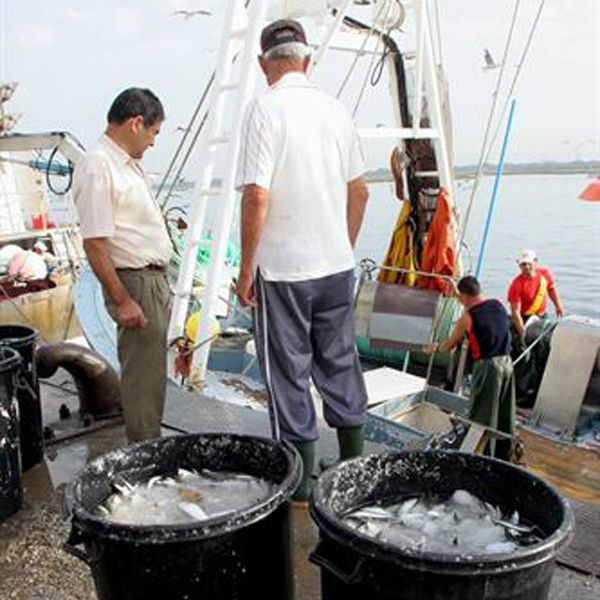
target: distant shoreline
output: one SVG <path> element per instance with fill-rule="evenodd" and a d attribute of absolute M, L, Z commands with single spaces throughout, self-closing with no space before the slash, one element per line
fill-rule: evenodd
<path fill-rule="evenodd" d="M 591 175 L 600 174 L 600 161 L 574 161 L 572 162 L 553 162 L 531 163 L 507 163 L 504 168 L 503 175 L 561 175 L 574 174 Z M 392 175 L 390 169 L 378 169 L 366 172 L 366 179 L 370 182 L 389 182 L 393 181 Z M 469 179 L 474 179 L 477 173 L 477 165 L 456 166 L 455 171 L 456 179 L 462 180 Z M 488 164 L 484 166 L 483 172 L 485 176 L 495 175 L 496 171 L 496 165 Z"/>
<path fill-rule="evenodd" d="M 564 175 L 569 174 L 600 175 L 600 161 L 573 161 L 569 162 L 514 163 L 507 163 L 504 168 L 504 175 Z M 371 183 L 381 183 L 393 181 L 391 171 L 385 167 L 377 170 L 368 171 L 365 176 L 366 180 Z M 459 180 L 475 179 L 477 171 L 477 165 L 455 166 L 455 177 Z M 173 189 L 179 193 L 186 192 L 194 188 L 194 181 L 181 178 Z M 496 165 L 487 164 L 484 168 L 484 176 L 496 175 Z M 221 185 L 220 180 L 216 179 L 211 184 L 216 187 Z M 157 180 L 153 185 L 154 190 L 158 188 L 159 183 Z M 167 185 L 167 190 L 171 185 L 170 181 Z"/>

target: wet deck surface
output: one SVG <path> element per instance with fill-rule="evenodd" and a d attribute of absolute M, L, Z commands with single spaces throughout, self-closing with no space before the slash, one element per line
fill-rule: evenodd
<path fill-rule="evenodd" d="M 96 600 L 88 568 L 64 552 L 61 547 L 68 534 L 69 524 L 59 519 L 63 486 L 90 460 L 124 444 L 125 439 L 122 425 L 114 424 L 82 437 L 48 447 L 45 461 L 24 474 L 25 508 L 0 526 L 0 599 L 5 600 Z M 269 433 L 266 417 L 248 409 L 246 413 L 221 411 L 222 407 L 209 404 L 212 420 L 205 417 L 202 424 L 197 423 L 204 413 L 198 410 L 199 403 L 211 401 L 176 394 L 171 398 L 166 415 L 167 424 L 187 430 L 215 431 L 215 427 L 226 429 L 241 427 L 245 433 Z M 319 570 L 308 561 L 308 554 L 316 547 L 317 531 L 306 509 L 295 507 L 292 512 L 295 594 L 295 600 L 321 600 Z M 559 565 L 553 581 L 550 600 L 597 600 L 600 596 L 600 579 Z M 60 404 L 65 403 L 72 411 L 76 411 L 78 403 L 75 395 L 69 393 L 70 387 L 68 383 L 60 389 L 43 385 L 45 423 L 56 421 Z M 335 437 L 323 430 L 320 453 L 329 453 L 335 449 Z M 69 425 L 64 423 L 57 430 L 58 434 L 69 432 Z M 174 435 L 173 431 L 165 430 L 165 435 Z M 374 446 L 369 450 L 380 450 Z"/>

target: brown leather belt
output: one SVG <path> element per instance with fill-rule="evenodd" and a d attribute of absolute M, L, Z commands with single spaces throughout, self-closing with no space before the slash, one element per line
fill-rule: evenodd
<path fill-rule="evenodd" d="M 130 267 L 120 268 L 115 269 L 118 271 L 147 271 L 164 272 L 166 271 L 166 267 L 162 265 L 150 264 L 143 267 L 135 268 Z"/>

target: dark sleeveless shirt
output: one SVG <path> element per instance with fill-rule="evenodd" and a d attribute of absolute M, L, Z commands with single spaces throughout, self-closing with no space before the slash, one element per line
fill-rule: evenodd
<path fill-rule="evenodd" d="M 495 299 L 488 299 L 469 309 L 469 314 L 471 318 L 471 328 L 468 334 L 470 347 L 475 360 L 507 355 L 510 353 L 511 340 L 510 335 L 510 321 L 506 310 L 500 301 Z"/>

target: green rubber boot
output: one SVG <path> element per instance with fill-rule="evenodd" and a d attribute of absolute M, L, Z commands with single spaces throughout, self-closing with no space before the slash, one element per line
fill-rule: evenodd
<path fill-rule="evenodd" d="M 338 464 L 340 461 L 356 457 L 361 456 L 364 448 L 364 425 L 355 426 L 340 428 L 337 429 L 337 435 L 339 447 L 339 459 L 330 456 L 321 458 L 319 462 L 319 467 L 322 472 Z"/>
<path fill-rule="evenodd" d="M 299 485 L 291 498 L 295 502 L 306 502 L 309 497 L 311 489 L 310 482 L 314 467 L 315 449 L 315 441 L 293 441 L 292 443 L 301 456 L 303 467 L 303 474 Z"/>
<path fill-rule="evenodd" d="M 361 456 L 363 452 L 364 444 L 364 425 L 342 428 L 337 429 L 337 434 L 340 451 L 340 460 L 344 460 Z"/>

